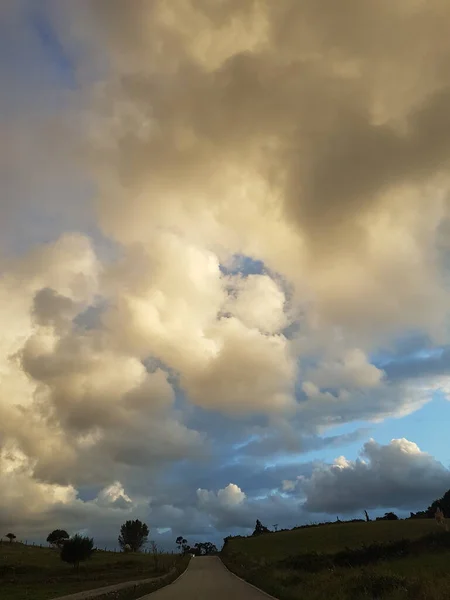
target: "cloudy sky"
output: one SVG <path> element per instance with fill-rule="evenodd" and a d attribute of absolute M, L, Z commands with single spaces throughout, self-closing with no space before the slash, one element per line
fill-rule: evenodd
<path fill-rule="evenodd" d="M 1 148 L 0 289 L 0 532 L 14 531 L 21 539 L 43 540 L 53 527 L 90 533 L 98 543 L 114 547 L 121 522 L 134 517 L 147 521 L 152 537 L 168 548 L 177 535 L 219 543 L 228 533 L 247 533 L 258 517 L 268 526 L 286 527 L 318 520 L 360 516 L 365 508 L 374 516 L 392 509 L 402 515 L 424 507 L 450 487 L 448 432 L 450 388 L 449 268 L 450 264 L 450 40 L 447 29 L 450 10 L 447 0 L 173 0 L 3 0 L 0 8 Z"/>

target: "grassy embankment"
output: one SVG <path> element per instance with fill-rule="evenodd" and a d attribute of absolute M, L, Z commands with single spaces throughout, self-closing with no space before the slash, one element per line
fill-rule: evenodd
<path fill-rule="evenodd" d="M 450 533 L 443 532 L 433 520 L 382 521 L 363 523 L 342 523 L 269 534 L 256 537 L 231 539 L 222 551 L 222 558 L 227 567 L 241 577 L 282 600 L 375 600 L 448 600 L 450 596 Z M 346 549 L 360 549 L 356 553 Z"/>
<path fill-rule="evenodd" d="M 90 559 L 80 565 L 78 573 L 72 566 L 62 562 L 56 550 L 23 545 L 19 543 L 2 542 L 0 546 L 0 600 L 47 600 L 68 594 L 102 587 L 122 582 L 146 579 L 166 575 L 162 581 L 144 584 L 135 590 L 123 590 L 114 594 L 114 600 L 132 600 L 171 582 L 186 568 L 189 559 L 170 554 L 159 555 L 157 569 L 152 554 L 136 553 L 127 554 L 96 551 Z"/>

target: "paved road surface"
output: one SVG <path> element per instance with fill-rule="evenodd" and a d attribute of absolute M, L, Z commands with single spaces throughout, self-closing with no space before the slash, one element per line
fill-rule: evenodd
<path fill-rule="evenodd" d="M 233 575 L 226 569 L 218 557 L 194 557 L 190 562 L 188 569 L 176 582 L 141 598 L 148 600 L 268 600 L 268 596 L 250 586 Z"/>

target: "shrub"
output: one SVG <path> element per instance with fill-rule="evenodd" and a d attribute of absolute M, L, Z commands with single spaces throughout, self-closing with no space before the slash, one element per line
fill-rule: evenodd
<path fill-rule="evenodd" d="M 334 554 L 327 554 L 316 552 L 305 553 L 280 560 L 277 565 L 283 568 L 289 568 L 307 572 L 315 572 L 336 567 L 346 567 L 351 568 L 364 566 L 386 560 L 400 558 L 412 554 L 418 554 L 429 551 L 439 551 L 443 549 L 450 549 L 450 532 L 435 532 L 414 540 L 403 539 L 385 543 L 375 543 L 357 548 L 347 548 Z"/>
<path fill-rule="evenodd" d="M 83 537 L 77 534 L 65 542 L 62 548 L 60 556 L 63 561 L 73 565 L 74 567 L 78 569 L 80 562 L 87 560 L 91 556 L 94 551 L 93 538 Z"/>
<path fill-rule="evenodd" d="M 367 597 L 375 600 L 383 598 L 388 594 L 396 591 L 407 592 L 408 590 L 408 580 L 404 577 L 396 575 L 369 573 L 362 573 L 357 577 L 352 590 L 355 598 Z"/>

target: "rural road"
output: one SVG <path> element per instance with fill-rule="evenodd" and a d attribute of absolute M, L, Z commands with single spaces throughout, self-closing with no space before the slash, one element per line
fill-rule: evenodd
<path fill-rule="evenodd" d="M 197 557 L 191 560 L 187 570 L 176 582 L 148 595 L 143 596 L 140 600 L 241 600 L 267 600 L 268 596 L 247 584 L 230 573 L 224 566 L 218 557 Z"/>

